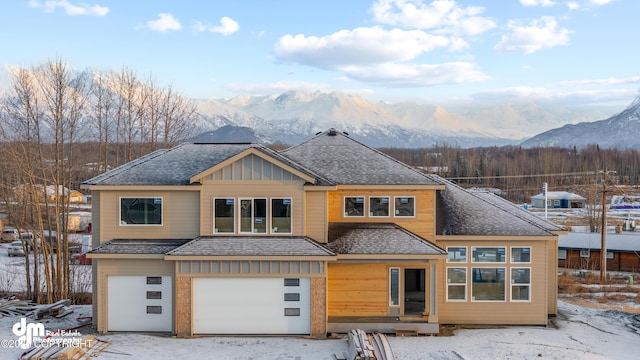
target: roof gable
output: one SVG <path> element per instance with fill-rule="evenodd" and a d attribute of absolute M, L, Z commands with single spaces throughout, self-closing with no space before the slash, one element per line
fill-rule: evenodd
<path fill-rule="evenodd" d="M 314 183 L 316 177 L 304 171 L 289 162 L 282 161 L 282 156 L 274 152 L 266 153 L 263 148 L 252 147 L 227 159 L 208 169 L 191 177 L 190 182 L 201 182 L 205 179 L 239 181 L 247 180 L 252 181 L 286 181 L 291 180 L 296 181 L 302 180 Z"/>

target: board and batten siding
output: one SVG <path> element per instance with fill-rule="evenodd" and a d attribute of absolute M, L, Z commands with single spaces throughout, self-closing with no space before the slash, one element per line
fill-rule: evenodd
<path fill-rule="evenodd" d="M 386 316 L 388 312 L 388 264 L 347 264 L 329 263 L 327 277 L 327 316 Z"/>
<path fill-rule="evenodd" d="M 108 328 L 107 320 L 108 316 L 107 312 L 108 290 L 108 276 L 175 276 L 175 263 L 170 261 L 165 261 L 161 259 L 94 259 L 94 264 L 99 263 L 99 267 L 93 266 L 97 282 L 97 289 L 93 292 L 97 295 L 96 302 L 94 305 L 98 313 L 96 326 L 99 332 L 106 332 Z"/>
<path fill-rule="evenodd" d="M 99 227 L 101 243 L 114 239 L 122 238 L 133 239 L 139 238 L 168 239 L 183 239 L 197 237 L 199 228 L 199 191 L 155 191 L 151 189 L 140 191 L 101 191 L 99 205 L 100 227 Z M 162 197 L 162 225 L 120 225 L 120 201 L 121 197 Z"/>
<path fill-rule="evenodd" d="M 435 214 L 435 190 L 353 190 L 341 190 L 329 192 L 328 197 L 328 222 L 380 222 L 387 223 L 392 222 L 428 240 L 433 241 L 434 236 Z M 365 213 L 368 213 L 368 197 L 389 196 L 392 203 L 395 197 L 404 196 L 415 197 L 415 217 L 372 217 L 366 216 L 361 218 L 344 216 L 344 197 L 365 196 Z M 393 210 L 393 203 L 390 208 L 391 213 Z"/>
<path fill-rule="evenodd" d="M 305 217 L 304 221 L 305 231 L 305 235 L 321 243 L 325 243 L 328 241 L 327 236 L 328 227 L 327 226 L 327 193 L 322 191 L 310 191 L 305 193 L 306 202 L 305 203 Z"/>
<path fill-rule="evenodd" d="M 281 182 L 271 181 L 236 181 L 238 182 L 208 180 L 203 183 L 201 192 L 200 211 L 200 234 L 203 236 L 209 236 L 214 235 L 214 227 L 213 210 L 215 198 L 234 198 L 237 204 L 239 198 L 264 198 L 268 199 L 275 198 L 292 198 L 292 235 L 296 236 L 300 236 L 304 235 L 303 223 L 304 215 L 304 196 L 303 183 L 301 180 L 295 181 L 285 181 Z M 236 207 L 236 223 L 238 220 L 238 210 Z M 268 213 L 266 218 L 270 219 L 270 214 Z M 272 205 L 268 204 L 267 208 L 270 209 Z M 259 234 L 263 236 L 266 234 Z"/>
<path fill-rule="evenodd" d="M 450 246 L 467 246 L 467 263 L 452 263 L 440 262 L 437 269 L 438 277 L 437 299 L 439 320 L 441 324 L 480 324 L 487 325 L 491 324 L 502 325 L 546 325 L 548 318 L 548 299 L 547 283 L 549 278 L 547 260 L 548 252 L 546 240 L 527 240 L 495 241 L 462 239 L 454 241 L 439 238 L 437 244 L 444 249 Z M 490 267 L 505 268 L 505 301 L 472 301 L 472 271 L 473 267 Z M 514 302 L 510 301 L 511 293 L 510 283 L 511 273 L 511 268 L 526 268 L 531 267 L 531 274 L 530 301 Z M 446 301 L 447 292 L 447 267 L 462 267 L 467 268 L 467 276 L 466 301 Z M 506 247 L 506 263 L 471 263 L 472 246 L 481 247 Z M 531 247 L 531 263 L 510 263 L 510 247 Z"/>

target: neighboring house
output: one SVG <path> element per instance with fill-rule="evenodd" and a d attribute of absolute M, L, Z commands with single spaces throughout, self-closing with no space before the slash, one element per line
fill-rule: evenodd
<path fill-rule="evenodd" d="M 571 232 L 559 237 L 558 263 L 558 267 L 588 270 L 600 270 L 601 258 L 601 245 L 602 237 L 601 233 Z M 631 232 L 633 233 L 607 233 L 605 237 L 605 246 L 607 253 L 607 262 L 606 269 L 613 271 L 630 271 L 637 272 L 640 268 L 640 234 Z"/>
<path fill-rule="evenodd" d="M 70 203 L 79 203 L 83 202 L 83 194 L 78 191 L 69 189 L 61 185 L 58 186 L 58 191 L 56 196 L 56 185 L 49 185 L 45 188 L 40 184 L 38 185 L 19 185 L 14 188 L 14 193 L 17 199 L 29 199 L 29 197 L 34 195 L 38 197 L 40 201 L 44 201 L 46 196 L 46 200 L 51 201 L 55 201 L 57 196 L 66 197 Z"/>
<path fill-rule="evenodd" d="M 562 191 L 549 191 L 546 196 L 547 202 L 547 208 L 552 209 L 564 209 L 585 208 L 587 203 L 586 198 L 574 193 Z M 533 208 L 545 208 L 545 197 L 544 192 L 531 197 L 531 203 Z"/>
<path fill-rule="evenodd" d="M 415 328 L 421 333 L 438 333 L 440 324 L 493 324 L 544 325 L 557 310 L 557 238 L 562 229 L 488 192 L 468 191 L 435 175 L 426 175 L 331 128 L 296 146 L 278 152 L 257 144 L 185 143 L 167 150 L 159 150 L 84 182 L 92 195 L 93 249 L 88 255 L 94 262 L 94 321 L 99 331 L 155 331 L 187 336 L 205 334 L 302 334 L 320 337 L 354 328 L 388 332 L 398 328 Z"/>

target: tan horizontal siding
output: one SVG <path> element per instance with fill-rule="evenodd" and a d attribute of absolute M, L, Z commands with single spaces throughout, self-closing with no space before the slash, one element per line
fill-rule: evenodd
<path fill-rule="evenodd" d="M 100 191 L 98 215 L 100 219 L 99 229 L 101 243 L 118 238 L 155 238 L 160 239 L 193 238 L 198 236 L 199 220 L 199 199 L 197 191 L 175 191 L 177 192 L 149 190 L 145 191 Z M 132 225 L 120 226 L 120 197 L 161 197 L 163 201 L 163 224 L 159 226 L 153 225 L 142 225 L 138 226 Z"/>
<path fill-rule="evenodd" d="M 327 243 L 327 196 L 326 192 L 306 192 L 305 195 L 306 199 L 305 208 L 305 235 L 319 242 L 323 243 Z"/>
<path fill-rule="evenodd" d="M 447 246 L 462 246 L 467 245 L 467 263 L 439 263 L 437 270 L 438 283 L 437 294 L 439 321 L 443 324 L 502 324 L 543 325 L 547 323 L 548 313 L 548 299 L 547 284 L 549 279 L 546 259 L 548 255 L 546 241 L 542 240 L 526 242 L 522 241 L 515 243 L 507 241 L 439 241 L 438 245 L 446 249 Z M 505 268 L 505 301 L 488 302 L 484 301 L 472 301 L 472 267 L 494 267 Z M 467 300 L 463 302 L 446 301 L 447 276 L 446 267 L 467 267 Z M 526 268 L 531 267 L 530 302 L 510 302 L 511 288 L 510 284 L 511 268 Z M 506 246 L 507 263 L 471 263 L 471 245 L 487 247 Z M 531 263 L 510 263 L 510 246 L 531 246 Z"/>

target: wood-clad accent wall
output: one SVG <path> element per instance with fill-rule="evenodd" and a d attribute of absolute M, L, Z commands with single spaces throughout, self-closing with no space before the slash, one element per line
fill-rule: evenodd
<path fill-rule="evenodd" d="M 428 240 L 433 241 L 435 232 L 435 190 L 415 190 L 411 191 L 395 190 L 341 190 L 328 193 L 328 222 L 393 222 L 414 233 Z M 344 197 L 365 196 L 365 214 L 368 214 L 369 197 L 385 196 L 389 196 L 391 201 L 390 212 L 393 212 L 393 205 L 394 197 L 399 196 L 411 196 L 415 197 L 415 217 L 395 217 L 392 213 L 390 217 L 372 217 L 368 216 L 360 217 L 344 217 Z"/>
<path fill-rule="evenodd" d="M 329 263 L 328 267 L 327 286 L 328 316 L 385 316 L 388 312 L 388 266 L 384 264 L 349 264 Z"/>
<path fill-rule="evenodd" d="M 327 241 L 327 193 L 323 191 L 311 191 L 305 193 L 306 200 L 305 205 L 305 220 L 304 218 L 305 235 L 321 243 L 326 243 Z"/>

